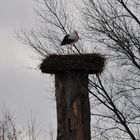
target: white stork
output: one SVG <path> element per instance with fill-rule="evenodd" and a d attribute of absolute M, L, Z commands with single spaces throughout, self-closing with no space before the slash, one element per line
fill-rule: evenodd
<path fill-rule="evenodd" d="M 63 45 L 68 45 L 69 43 L 69 45 L 72 44 L 73 44 L 78 41 L 79 37 L 77 31 L 75 31 L 71 33 L 66 35 L 62 41 L 61 43 L 61 47 Z"/>

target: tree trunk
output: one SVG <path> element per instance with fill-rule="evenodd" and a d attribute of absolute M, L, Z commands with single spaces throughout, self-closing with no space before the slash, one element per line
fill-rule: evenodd
<path fill-rule="evenodd" d="M 83 72 L 66 72 L 62 73 L 59 73 L 55 74 L 55 80 L 56 94 L 57 114 L 57 140 L 91 140 L 90 127 L 90 106 L 89 102 L 88 85 L 88 74 Z"/>

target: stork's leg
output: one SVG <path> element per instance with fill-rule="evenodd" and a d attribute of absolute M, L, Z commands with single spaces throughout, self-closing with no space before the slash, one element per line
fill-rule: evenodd
<path fill-rule="evenodd" d="M 73 47 L 74 47 L 72 43 L 71 45 L 67 45 L 68 49 L 67 47 L 67 54 L 71 54 L 74 53 L 75 55 L 76 51 L 74 51 Z"/>
<path fill-rule="evenodd" d="M 71 44 L 70 47 L 71 52 L 75 54 L 76 53 L 73 49 L 73 44 Z"/>

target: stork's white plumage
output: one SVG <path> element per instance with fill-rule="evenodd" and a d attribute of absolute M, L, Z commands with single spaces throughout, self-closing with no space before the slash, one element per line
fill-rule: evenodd
<path fill-rule="evenodd" d="M 61 43 L 61 45 L 64 45 L 73 44 L 78 41 L 79 37 L 77 31 L 75 31 L 65 36 Z"/>

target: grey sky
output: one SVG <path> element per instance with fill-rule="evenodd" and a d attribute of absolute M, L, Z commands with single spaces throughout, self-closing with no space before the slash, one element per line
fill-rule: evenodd
<path fill-rule="evenodd" d="M 34 117 L 44 133 L 47 133 L 50 124 L 54 124 L 55 120 L 55 102 L 48 98 L 51 98 L 53 83 L 49 81 L 54 78 L 52 77 L 41 74 L 40 70 L 34 69 L 29 68 L 36 68 L 40 61 L 30 48 L 26 47 L 18 41 L 14 36 L 14 31 L 22 25 L 27 28 L 32 27 L 34 22 L 33 9 L 34 4 L 32 0 L 11 0 L 13 1 L 5 0 L 0 0 L 0 112 L 3 106 L 7 106 L 12 112 L 15 112 L 16 121 L 18 126 L 22 127 L 26 125 L 32 111 Z"/>

